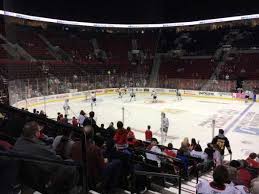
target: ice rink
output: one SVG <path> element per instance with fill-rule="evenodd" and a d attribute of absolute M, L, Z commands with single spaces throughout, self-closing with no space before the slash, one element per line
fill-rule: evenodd
<path fill-rule="evenodd" d="M 233 152 L 233 159 L 239 159 L 244 158 L 251 152 L 258 152 L 259 142 L 259 103 L 248 103 L 246 104 L 242 101 L 217 99 L 198 97 L 183 97 L 183 101 L 177 101 L 175 96 L 167 95 L 158 95 L 158 102 L 153 104 L 150 94 L 145 94 L 137 94 L 136 101 L 129 102 L 128 94 L 119 100 L 118 95 L 109 95 L 97 96 L 97 106 L 93 106 L 93 110 L 96 114 L 96 121 L 99 126 L 102 122 L 107 128 L 110 122 L 116 123 L 118 120 L 122 120 L 122 108 L 124 107 L 124 119 L 125 129 L 128 125 L 135 131 L 135 136 L 139 139 L 144 139 L 144 135 L 147 125 L 150 125 L 154 135 L 160 142 L 160 126 L 161 112 L 165 112 L 169 120 L 170 124 L 168 132 L 168 138 L 166 144 L 172 142 L 175 148 L 179 148 L 180 144 L 184 137 L 194 138 L 199 141 L 203 149 L 205 148 L 207 143 L 211 142 L 212 138 L 212 120 L 216 119 L 216 125 L 215 136 L 219 128 L 223 128 L 230 142 Z M 69 119 L 74 116 L 78 117 L 80 110 L 87 112 L 91 111 L 91 104 L 89 100 L 81 99 L 76 99 L 69 102 L 71 109 L 69 112 Z M 45 108 L 48 116 L 51 118 L 56 118 L 58 112 L 64 113 L 63 108 L 64 102 L 48 103 Z M 30 109 L 36 108 L 39 110 L 44 110 L 44 105 L 31 107 Z"/>

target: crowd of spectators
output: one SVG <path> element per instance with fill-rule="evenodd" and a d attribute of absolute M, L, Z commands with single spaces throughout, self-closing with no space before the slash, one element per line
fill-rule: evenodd
<path fill-rule="evenodd" d="M 80 131 L 76 132 L 70 128 L 63 127 L 55 136 L 49 137 L 43 126 L 36 121 L 30 121 L 24 124 L 21 136 L 13 144 L 1 137 L 5 135 L 1 131 L 1 136 L 0 147 L 2 151 L 23 154 L 61 161 L 74 161 L 80 163 L 82 160 L 86 165 L 86 171 L 89 189 L 104 193 L 114 193 L 116 188 L 132 189 L 132 181 L 134 180 L 135 191 L 139 192 L 148 188 L 151 181 L 164 186 L 166 181 L 170 181 L 174 184 L 177 184 L 177 180 L 164 180 L 153 177 L 138 175 L 133 179 L 134 170 L 138 170 L 179 175 L 187 181 L 199 173 L 204 173 L 214 169 L 212 182 L 202 180 L 197 185 L 197 189 L 198 193 L 208 193 L 208 191 L 212 191 L 220 193 L 226 193 L 230 191 L 237 193 L 248 191 L 253 194 L 258 194 L 258 181 L 259 163 L 258 154 L 252 153 L 244 160 L 233 160 L 228 163 L 223 159 L 225 155 L 224 151 L 227 147 L 229 154 L 232 154 L 229 140 L 224 135 L 224 130 L 220 129 L 218 134 L 208 145 L 204 150 L 193 137 L 190 143 L 188 137 L 184 138 L 181 144 L 180 148 L 174 148 L 171 141 L 167 146 L 160 145 L 156 138 L 153 137 L 151 126 L 147 126 L 145 133 L 145 140 L 138 140 L 130 126 L 125 128 L 123 122 L 118 121 L 115 127 L 112 121 L 106 130 L 103 124 L 97 125 L 92 110 L 88 115 L 82 110 L 78 118 L 74 117 L 72 121 L 68 121 L 64 124 L 73 126 Z M 78 184 L 81 180 L 77 169 L 71 166 L 65 167 L 55 165 L 51 166 L 42 165 L 39 161 L 39 163 L 24 163 L 20 173 L 23 193 L 33 193 L 34 190 L 42 191 L 68 193 L 76 190 L 80 190 Z M 0 164 L 1 169 L 5 168 L 6 163 L 2 162 Z M 8 183 L 0 187 L 8 190 Z M 60 113 L 57 117 L 57 122 L 61 122 Z M 84 150 L 86 158 L 82 158 Z M 80 134 L 83 134 L 84 142 Z M 2 125 L 3 117 L 0 121 Z M 5 178 L 1 175 L 1 180 Z"/>

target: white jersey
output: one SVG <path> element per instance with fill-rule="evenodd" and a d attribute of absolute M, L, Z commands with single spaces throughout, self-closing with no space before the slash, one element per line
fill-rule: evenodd
<path fill-rule="evenodd" d="M 214 188 L 209 184 L 211 183 L 205 180 L 200 180 L 196 187 L 196 189 L 198 194 L 241 194 L 240 191 L 238 191 L 235 187 L 228 185 L 227 184 L 224 190 L 219 190 L 215 188 Z"/>
<path fill-rule="evenodd" d="M 241 185 L 238 185 L 234 186 L 240 193 L 241 194 L 250 194 L 249 189 L 245 186 Z"/>
<path fill-rule="evenodd" d="M 131 97 L 135 96 L 135 92 L 132 90 L 130 94 L 130 96 L 133 96 Z"/>
<path fill-rule="evenodd" d="M 91 93 L 91 99 L 95 99 L 96 97 L 96 93 Z"/>
<path fill-rule="evenodd" d="M 193 150 L 190 152 L 190 156 L 197 158 L 204 159 L 202 160 L 207 160 L 208 156 L 207 154 L 201 151 L 202 152 L 200 152 Z"/>
<path fill-rule="evenodd" d="M 157 155 L 149 153 L 146 153 L 147 160 L 148 159 L 154 161 L 156 161 L 160 167 L 160 165 L 161 161 L 159 157 Z M 161 149 L 157 146 L 153 146 L 150 151 L 153 152 L 160 154 L 162 154 L 162 153 Z"/>
<path fill-rule="evenodd" d="M 63 106 L 64 111 L 65 110 L 69 110 L 70 108 L 70 107 L 67 100 L 66 100 Z"/>
<path fill-rule="evenodd" d="M 154 91 L 152 91 L 151 96 L 154 96 L 152 97 L 157 96 L 157 93 Z"/>
<path fill-rule="evenodd" d="M 86 118 L 86 117 L 80 114 L 78 118 L 78 121 L 81 127 L 83 125 L 84 121 Z"/>
<path fill-rule="evenodd" d="M 168 118 L 164 117 L 165 118 L 161 118 L 161 128 L 164 129 L 168 129 L 169 127 L 169 122 Z"/>
<path fill-rule="evenodd" d="M 215 150 L 213 154 L 213 159 L 216 166 L 221 165 L 222 165 L 222 161 L 223 163 L 222 158 L 220 152 L 217 150 Z"/>

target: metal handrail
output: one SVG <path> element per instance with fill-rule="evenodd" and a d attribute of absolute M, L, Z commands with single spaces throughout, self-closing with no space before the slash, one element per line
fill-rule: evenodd
<path fill-rule="evenodd" d="M 0 157 L 3 158 L 3 157 L 12 159 L 17 160 L 27 161 L 30 162 L 35 162 L 49 164 L 57 164 L 69 166 L 77 166 L 81 167 L 81 164 L 73 161 L 68 161 L 58 160 L 50 159 L 42 157 L 37 157 L 25 154 L 23 154 L 11 151 L 12 152 L 6 152 L 0 151 Z"/>
<path fill-rule="evenodd" d="M 166 155 L 157 153 L 149 150 L 141 149 L 132 149 L 131 147 L 131 150 L 136 151 L 140 151 L 141 152 L 153 154 L 158 156 L 161 157 L 169 159 L 171 159 L 178 162 L 182 162 L 181 159 L 176 158 Z"/>
<path fill-rule="evenodd" d="M 168 179 L 177 178 L 178 180 L 178 193 L 181 194 L 181 176 L 179 175 L 174 175 L 166 173 L 162 173 L 152 172 L 142 171 L 136 170 L 132 173 L 134 173 L 134 178 L 135 176 L 136 175 L 152 176 L 154 176 L 164 178 L 170 178 Z M 130 192 L 133 193 L 133 190 Z M 133 179 L 133 180 L 134 181 L 136 179 Z"/>

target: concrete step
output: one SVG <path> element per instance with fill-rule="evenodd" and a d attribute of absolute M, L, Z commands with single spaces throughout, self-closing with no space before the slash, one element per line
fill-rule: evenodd
<path fill-rule="evenodd" d="M 162 194 L 177 194 L 178 193 L 178 189 L 177 192 L 171 191 L 169 188 L 163 187 L 159 185 L 152 183 L 151 186 L 151 190 Z"/>

